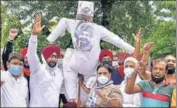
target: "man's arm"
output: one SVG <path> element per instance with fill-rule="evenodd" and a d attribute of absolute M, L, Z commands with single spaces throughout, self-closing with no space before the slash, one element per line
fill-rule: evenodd
<path fill-rule="evenodd" d="M 143 56 L 141 60 L 142 63 L 146 63 L 147 64 L 149 56 L 153 46 L 153 42 L 148 42 L 150 43 L 146 43 L 144 46 Z M 144 80 L 150 80 L 151 78 L 151 73 L 145 70 L 139 73 Z"/>
<path fill-rule="evenodd" d="M 54 42 L 54 41 L 58 39 L 56 38 L 62 37 L 65 33 L 66 30 L 71 33 L 71 29 L 69 25 L 69 24 L 73 24 L 73 22 L 75 20 L 64 18 L 62 18 L 59 22 L 57 26 L 56 27 L 47 38 L 48 41 L 50 42 Z M 75 25 L 71 25 L 73 26 Z"/>
<path fill-rule="evenodd" d="M 13 40 L 8 40 L 5 47 L 4 47 L 2 55 L 2 59 L 4 68 L 4 70 L 8 70 L 7 65 L 7 63 L 10 53 L 12 53 L 13 49 Z"/>
<path fill-rule="evenodd" d="M 126 85 L 125 88 L 125 93 L 130 94 L 139 93 L 137 92 L 142 92 L 142 91 L 141 87 L 135 84 L 135 82 L 137 74 L 135 71 L 130 77 L 130 79 L 129 77 Z"/>
<path fill-rule="evenodd" d="M 7 65 L 7 63 L 10 53 L 12 53 L 13 49 L 13 43 L 14 39 L 17 35 L 18 33 L 18 29 L 14 28 L 13 28 L 11 29 L 10 29 L 9 33 L 8 40 L 5 47 L 4 48 L 2 55 L 3 65 L 5 70 L 8 70 Z"/>
<path fill-rule="evenodd" d="M 103 27 L 102 28 L 101 26 L 99 31 L 101 31 L 101 37 L 102 35 L 101 39 L 114 45 L 126 51 L 128 51 L 129 54 L 132 54 L 133 53 L 135 48 L 129 44 L 127 43 L 117 35 L 115 34 Z"/>
<path fill-rule="evenodd" d="M 29 55 L 27 55 L 30 68 L 31 72 L 33 73 L 38 71 L 40 66 L 40 61 L 37 55 L 37 36 L 39 33 L 45 26 L 42 26 L 41 28 L 41 17 L 40 15 L 36 15 L 35 17 L 35 21 L 32 32 L 32 35 L 29 40 L 28 52 L 27 50 L 28 54 Z"/>

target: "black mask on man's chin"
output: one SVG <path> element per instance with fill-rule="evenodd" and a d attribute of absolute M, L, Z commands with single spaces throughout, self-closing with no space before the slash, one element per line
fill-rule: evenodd
<path fill-rule="evenodd" d="M 112 66 L 112 61 L 104 61 L 101 63 L 109 65 L 110 66 Z"/>
<path fill-rule="evenodd" d="M 164 76 L 160 78 L 156 78 L 151 74 L 152 81 L 156 83 L 157 84 L 162 82 L 165 78 L 165 76 Z"/>
<path fill-rule="evenodd" d="M 54 68 L 56 66 L 56 62 L 49 62 L 48 64 L 50 68 Z"/>
<path fill-rule="evenodd" d="M 174 74 L 175 73 L 175 69 L 168 69 L 167 72 L 167 74 Z"/>

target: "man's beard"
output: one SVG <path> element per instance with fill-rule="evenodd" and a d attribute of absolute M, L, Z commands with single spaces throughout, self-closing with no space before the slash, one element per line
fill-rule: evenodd
<path fill-rule="evenodd" d="M 156 83 L 157 84 L 161 83 L 165 78 L 165 76 L 164 76 L 160 78 L 156 78 L 151 74 L 152 81 Z"/>
<path fill-rule="evenodd" d="M 55 62 L 49 62 L 48 65 L 50 68 L 54 68 L 55 67 L 57 63 Z"/>

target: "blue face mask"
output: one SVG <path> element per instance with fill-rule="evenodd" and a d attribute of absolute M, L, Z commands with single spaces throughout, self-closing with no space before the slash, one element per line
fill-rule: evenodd
<path fill-rule="evenodd" d="M 12 75 L 15 76 L 19 76 L 21 73 L 23 69 L 23 66 L 13 65 L 14 64 L 11 65 L 9 70 Z"/>

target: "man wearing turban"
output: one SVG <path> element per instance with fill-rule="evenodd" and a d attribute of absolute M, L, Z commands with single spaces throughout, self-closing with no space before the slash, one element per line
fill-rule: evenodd
<path fill-rule="evenodd" d="M 43 63 L 40 63 L 39 59 L 37 55 L 37 40 L 38 40 L 37 36 L 38 34 L 44 27 L 45 26 L 41 27 L 41 16 L 40 16 L 36 14 L 35 18 L 35 22 L 33 27 L 32 34 L 29 40 L 28 53 L 28 61 L 30 68 L 31 72 L 30 79 L 30 92 L 31 96 L 30 103 L 30 107 L 58 107 L 59 101 L 59 97 L 61 86 L 63 79 L 62 73 L 58 67 L 58 60 L 60 56 L 60 47 L 59 47 L 55 45 L 49 45 L 43 48 L 41 54 L 41 56 Z"/>

